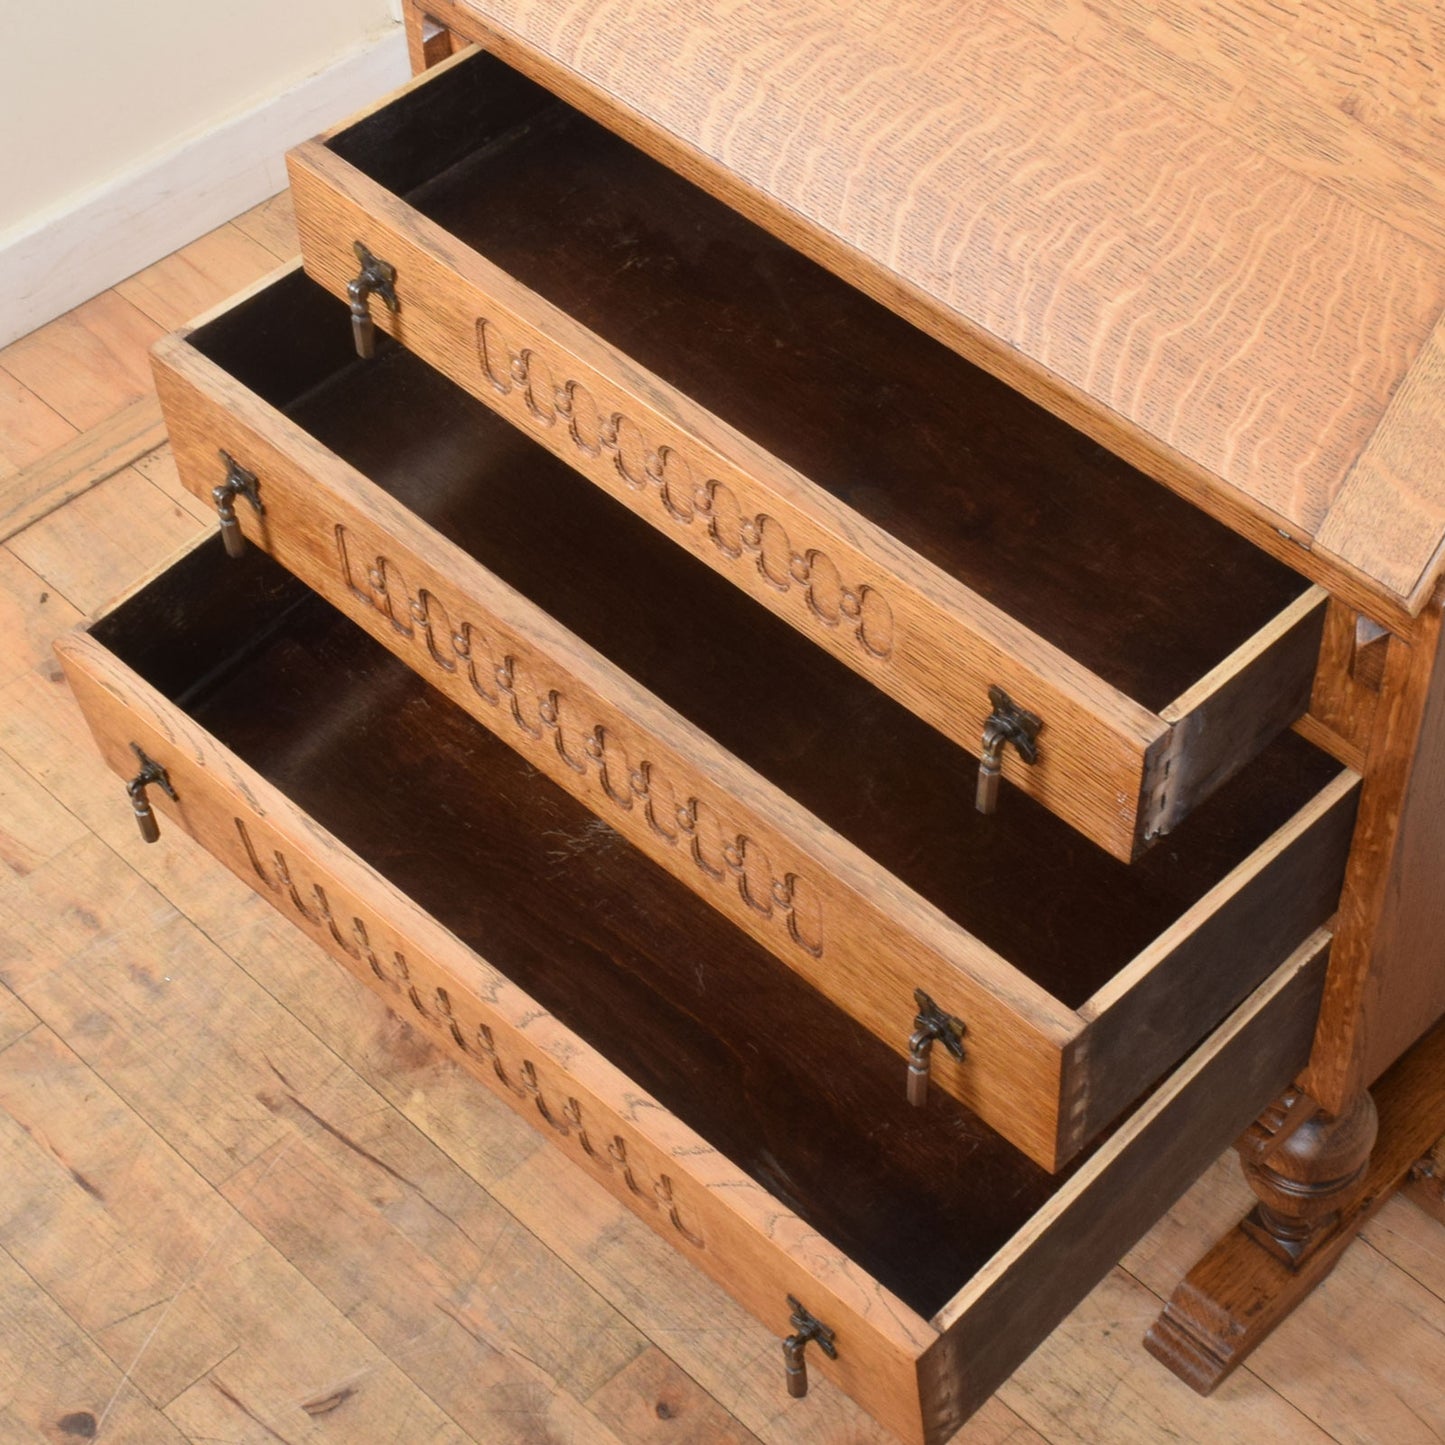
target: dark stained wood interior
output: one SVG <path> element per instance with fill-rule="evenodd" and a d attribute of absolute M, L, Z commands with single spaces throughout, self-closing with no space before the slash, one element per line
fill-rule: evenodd
<path fill-rule="evenodd" d="M 984 818 L 972 808 L 976 764 L 966 754 L 400 347 L 385 345 L 369 365 L 354 361 L 344 306 L 298 275 L 194 336 L 194 343 L 421 516 L 1067 1004 L 1077 1008 L 1333 776 L 1340 765 L 1290 733 L 1192 814 L 1186 824 L 1131 866 L 1117 861 L 1007 784 L 998 815 Z"/>
<path fill-rule="evenodd" d="M 1303 579 L 1074 430 L 627 144 L 483 54 L 335 137 L 332 149 L 611 343 L 1149 708 L 1166 706 L 1304 590 Z"/>
<path fill-rule="evenodd" d="M 921 1112 L 905 1104 L 903 1061 L 255 548 L 239 563 L 228 563 L 214 542 L 163 575 L 95 628 L 96 636 L 134 668 L 180 698 L 189 713 L 356 852 L 920 1312 L 931 1315 L 1041 1205 L 1067 1174 L 1051 1177 L 938 1090 Z M 232 606 L 238 586 L 249 600 L 245 610 Z"/>

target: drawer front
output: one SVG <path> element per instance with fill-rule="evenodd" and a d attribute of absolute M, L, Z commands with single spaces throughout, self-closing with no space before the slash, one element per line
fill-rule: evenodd
<path fill-rule="evenodd" d="M 134 744 L 166 769 L 176 799 L 149 790 L 163 830 L 176 823 L 359 979 L 376 992 L 780 1336 L 788 1332 L 789 1293 L 836 1332 L 837 1360 L 809 1351 L 809 1367 L 821 1370 L 906 1441 L 943 1442 L 1290 1078 L 1307 1057 L 1329 940 L 1322 932 L 1306 942 L 1058 1191 L 930 1321 L 918 1316 L 386 881 L 93 639 L 76 634 L 58 648 L 68 677 L 108 765 L 123 779 L 135 771 Z"/>
<path fill-rule="evenodd" d="M 135 773 L 134 743 L 167 769 L 178 800 L 148 790 L 164 829 L 177 822 L 201 845 L 494 1092 L 781 1337 L 789 1332 L 787 1295 L 791 1293 L 838 1332 L 838 1361 L 809 1359 L 810 1368 L 820 1368 L 903 1438 L 919 1439 L 915 1362 L 937 1332 L 524 994 L 314 823 L 308 816 L 92 639 L 78 635 L 61 643 L 61 661 L 101 751 L 121 778 Z M 127 806 L 117 783 L 117 806 Z"/>
<path fill-rule="evenodd" d="M 372 303 L 376 324 L 817 643 L 975 755 L 981 750 L 995 685 L 1045 722 L 1033 766 L 1005 747 L 1003 775 L 1118 857 L 1132 858 L 1306 709 L 1322 624 L 1323 592 L 1311 591 L 1169 706 L 1151 711 L 611 346 L 318 142 L 299 147 L 288 159 L 307 274 L 343 298 L 359 269 L 353 245 L 359 241 L 397 268 L 398 309 Z"/>

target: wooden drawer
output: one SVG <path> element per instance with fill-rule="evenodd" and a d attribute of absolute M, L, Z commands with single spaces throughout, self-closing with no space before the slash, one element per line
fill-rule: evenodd
<path fill-rule="evenodd" d="M 473 53 L 437 68 L 379 108 L 289 158 L 306 269 L 339 296 L 358 273 L 357 241 L 396 268 L 396 311 L 373 299 L 375 322 L 657 528 L 964 748 L 979 754 L 994 685 L 1044 721 L 1033 766 L 1006 747 L 1004 776 L 1120 858 L 1129 859 L 1174 825 L 1306 708 L 1322 624 L 1322 594 L 1247 542 L 492 57 Z"/>
<path fill-rule="evenodd" d="M 203 497 L 226 475 L 222 451 L 256 475 L 262 511 L 236 504 L 245 532 L 425 678 L 884 1041 L 901 1058 L 887 1092 L 902 1095 L 919 988 L 966 1027 L 962 1061 L 933 1049 L 933 1079 L 1046 1168 L 1069 1159 L 1184 1054 L 1335 909 L 1353 819 L 1357 778 L 1292 733 L 1278 740 L 1162 847 L 1129 866 L 1111 858 L 1028 798 L 1012 795 L 995 818 L 971 810 L 968 758 L 935 731 L 750 601 L 409 352 L 389 344 L 365 364 L 351 356 L 343 307 L 295 272 L 157 353 L 158 381 L 182 481 Z M 242 577 L 221 565 L 216 585 L 244 597 Z"/>
<path fill-rule="evenodd" d="M 1069 1176 L 1052 1179 L 947 1097 L 911 1111 L 892 1087 L 894 1057 L 791 973 L 264 555 L 254 550 L 227 570 L 210 540 L 59 651 L 104 756 L 123 779 L 137 771 L 136 747 L 166 771 L 174 802 L 154 783 L 147 792 L 165 830 L 179 825 L 449 1053 L 780 1335 L 789 1333 L 790 1294 L 836 1333 L 837 1361 L 806 1357 L 907 1440 L 943 1440 L 1304 1062 L 1318 1000 L 1327 936 L 1316 935 L 1258 989 L 1203 1047 Z"/>

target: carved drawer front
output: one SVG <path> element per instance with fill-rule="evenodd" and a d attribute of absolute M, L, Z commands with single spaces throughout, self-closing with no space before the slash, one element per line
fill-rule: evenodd
<path fill-rule="evenodd" d="M 497 736 L 890 1046 L 899 1058 L 894 1089 L 923 1101 L 930 1083 L 964 1103 L 1047 1168 L 1067 1160 L 1212 1027 L 1336 908 L 1358 779 L 1289 734 L 1214 798 L 1172 842 L 1130 866 L 1114 860 L 1027 798 L 1012 794 L 995 817 L 974 811 L 969 760 L 934 731 L 751 603 L 404 349 L 386 344 L 365 364 L 350 357 L 343 309 L 297 271 L 157 353 L 157 378 L 181 478 L 200 497 L 218 497 L 228 539 L 251 538 Z"/>
<path fill-rule="evenodd" d="M 1320 640 L 1323 594 L 1240 538 L 490 56 L 474 53 L 440 66 L 373 112 L 292 153 L 289 164 L 306 270 L 336 295 L 349 296 L 363 349 L 385 330 L 656 528 L 987 765 L 979 796 L 988 807 L 996 771 L 1120 858 L 1135 857 L 1305 711 Z M 1035 740 L 999 723 L 1022 712 L 1042 721 Z"/>
<path fill-rule="evenodd" d="M 894 1074 L 893 1056 L 799 980 L 259 551 L 236 562 L 247 605 L 241 609 L 213 539 L 59 648 L 68 677 L 116 780 L 116 807 L 134 806 L 149 835 L 182 828 L 601 1184 L 741 1301 L 779 1339 L 779 1390 L 821 1370 L 907 1441 L 943 1441 L 1305 1061 L 1328 937 L 1318 933 L 1274 972 L 1170 1080 L 1067 1178 L 1051 1178 L 945 1095 L 914 1111 L 900 1098 L 866 1100 L 870 1080 Z"/>

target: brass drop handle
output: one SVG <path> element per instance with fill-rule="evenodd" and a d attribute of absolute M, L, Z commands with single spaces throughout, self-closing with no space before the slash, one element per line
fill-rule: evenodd
<path fill-rule="evenodd" d="M 976 795 L 976 808 L 980 813 L 991 814 L 996 810 L 1001 772 L 1002 753 L 1006 744 L 1012 744 L 1026 763 L 1032 764 L 1037 761 L 1037 736 L 1044 723 L 1038 716 L 1017 706 L 1001 688 L 993 684 L 989 689 L 989 699 L 993 709 L 984 726 Z"/>
<path fill-rule="evenodd" d="M 833 1331 L 821 1323 L 794 1296 L 788 1295 L 787 1300 L 791 1311 L 790 1322 L 794 1332 L 782 1341 L 788 1395 L 799 1399 L 808 1393 L 808 1380 L 804 1349 L 812 1341 L 831 1359 L 836 1359 L 838 1354 Z"/>
<path fill-rule="evenodd" d="M 348 284 L 347 291 L 352 322 L 353 337 L 357 353 L 362 359 L 371 359 L 375 353 L 375 327 L 370 310 L 370 296 L 379 296 L 393 314 L 398 310 L 398 300 L 395 290 L 396 271 L 394 266 L 374 256 L 360 240 L 353 242 L 353 248 L 361 267 L 359 274 Z"/>
<path fill-rule="evenodd" d="M 913 1107 L 923 1107 L 927 1099 L 933 1046 L 939 1042 L 956 1061 L 962 1062 L 965 1057 L 962 1038 L 966 1030 L 961 1020 L 940 1010 L 929 995 L 921 989 L 916 989 L 914 995 L 918 1010 L 914 1023 L 914 1030 L 909 1040 L 909 1060 L 907 1072 L 907 1101 Z"/>
<path fill-rule="evenodd" d="M 164 767 L 150 758 L 135 742 L 130 745 L 138 760 L 140 770 L 125 784 L 142 839 L 145 843 L 155 843 L 159 837 L 158 823 L 149 801 L 147 790 L 152 785 L 159 786 L 173 800 L 177 800 L 177 794 Z"/>
<path fill-rule="evenodd" d="M 235 499 L 244 496 L 258 514 L 263 514 L 265 510 L 259 496 L 259 484 L 256 475 L 242 466 L 223 449 L 219 455 L 228 468 L 225 480 L 212 489 L 212 499 L 217 509 L 221 534 L 227 555 L 234 559 L 245 555 L 245 538 L 236 516 Z"/>

